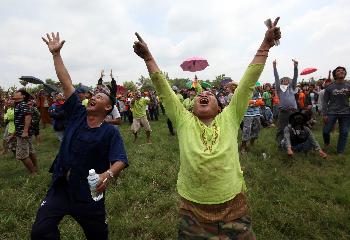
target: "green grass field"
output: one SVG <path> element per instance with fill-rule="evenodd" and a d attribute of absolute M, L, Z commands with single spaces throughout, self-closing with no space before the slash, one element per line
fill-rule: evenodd
<path fill-rule="evenodd" d="M 253 219 L 253 227 L 258 239 L 350 239 L 350 151 L 349 143 L 346 154 L 341 157 L 334 156 L 337 133 L 333 133 L 331 154 L 326 160 L 320 159 L 316 153 L 300 154 L 290 159 L 283 153 L 277 151 L 274 139 L 276 129 L 263 129 L 259 140 L 249 153 L 241 157 L 241 163 L 244 168 L 246 182 L 248 189 L 248 197 Z M 177 138 L 169 135 L 165 118 L 161 117 L 160 122 L 151 122 L 153 145 L 141 144 L 146 142 L 145 135 L 141 132 L 138 145 L 133 145 L 128 123 L 120 127 L 125 143 L 130 163 L 130 167 L 125 171 L 117 181 L 110 183 L 107 192 L 107 205 L 110 239 L 116 240 L 155 239 L 177 239 L 177 214 L 178 196 L 176 192 L 176 182 L 179 165 L 179 159 Z M 22 164 L 9 155 L 0 157 L 0 239 L 29 239 L 31 227 L 37 211 L 50 183 L 50 175 L 47 171 L 57 152 L 59 144 L 51 128 L 42 129 L 42 143 L 36 148 L 40 165 L 40 174 L 30 177 Z M 84 239 L 83 232 L 77 223 L 68 216 L 60 223 L 61 239 Z M 321 144 L 321 130 L 319 126 L 313 130 Z M 267 155 L 266 160 L 261 156 L 264 151 Z"/>

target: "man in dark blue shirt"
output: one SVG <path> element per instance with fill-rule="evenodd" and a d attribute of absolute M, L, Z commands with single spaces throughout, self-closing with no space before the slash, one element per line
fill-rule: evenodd
<path fill-rule="evenodd" d="M 113 109 L 114 99 L 106 93 L 98 93 L 91 98 L 86 109 L 81 103 L 72 84 L 69 74 L 59 53 L 65 41 L 60 41 L 59 33 L 51 35 L 47 34 L 47 39 L 43 38 L 53 56 L 56 73 L 63 89 L 66 100 L 63 108 L 68 117 L 68 122 L 63 140 L 58 154 L 50 170 L 53 174 L 50 188 L 38 211 L 31 235 L 32 239 L 59 239 L 60 235 L 58 228 L 58 224 L 65 215 L 71 215 L 82 227 L 87 239 L 108 239 L 108 230 L 106 222 L 104 199 L 96 202 L 92 199 L 87 179 L 89 169 L 94 169 L 99 174 L 100 180 L 96 188 L 97 194 L 105 191 L 109 179 L 118 176 L 123 169 L 128 166 L 128 162 L 123 142 L 118 129 L 104 122 L 105 117 Z"/>

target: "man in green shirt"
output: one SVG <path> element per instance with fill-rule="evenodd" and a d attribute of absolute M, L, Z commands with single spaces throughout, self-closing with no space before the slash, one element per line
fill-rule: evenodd
<path fill-rule="evenodd" d="M 150 100 L 143 97 L 141 97 L 141 93 L 137 92 L 135 97 L 132 99 L 131 104 L 131 109 L 133 116 L 133 122 L 131 126 L 131 131 L 133 132 L 134 136 L 134 143 L 135 143 L 137 139 L 137 135 L 142 123 L 142 125 L 146 132 L 147 140 L 148 143 L 151 143 L 150 137 L 151 129 L 150 125 L 146 116 L 146 110 L 148 103 L 149 105 Z"/>
<path fill-rule="evenodd" d="M 279 19 L 278 17 L 273 24 L 271 23 L 262 43 L 251 63 L 248 67 L 235 92 L 229 105 L 222 112 L 215 96 L 210 91 L 204 91 L 194 98 L 193 114 L 186 110 L 170 87 L 143 39 L 136 33 L 138 40 L 134 44 L 134 52 L 144 60 L 157 92 L 162 99 L 168 116 L 174 124 L 178 133 L 180 156 L 180 169 L 178 174 L 177 187 L 178 192 L 181 197 L 180 206 L 180 211 L 179 239 L 255 239 L 250 220 L 249 213 L 244 193 L 245 187 L 243 175 L 239 161 L 237 138 L 240 124 L 246 111 L 254 87 L 263 69 L 270 49 L 281 36 L 280 30 L 276 25 Z"/>

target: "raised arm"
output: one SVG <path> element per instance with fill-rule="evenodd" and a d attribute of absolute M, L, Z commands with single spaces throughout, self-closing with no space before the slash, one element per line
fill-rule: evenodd
<path fill-rule="evenodd" d="M 280 39 L 281 35 L 280 29 L 276 26 L 278 22 L 279 18 L 278 16 L 273 24 L 269 26 L 266 32 L 262 43 L 257 51 L 257 52 L 239 83 L 237 88 L 229 105 L 228 111 L 232 111 L 236 118 L 239 124 L 244 115 L 248 106 L 248 102 L 252 95 L 256 83 L 259 78 L 267 59 L 269 50 L 275 45 L 275 41 Z"/>
<path fill-rule="evenodd" d="M 67 100 L 72 94 L 75 90 L 72 84 L 72 82 L 69 74 L 63 62 L 62 58 L 60 54 L 60 51 L 63 46 L 66 40 L 60 41 L 59 33 L 57 31 L 57 34 L 51 33 L 51 37 L 49 34 L 46 34 L 47 38 L 42 37 L 43 41 L 48 45 L 49 50 L 52 54 L 56 73 L 59 80 L 63 89 L 64 95 Z"/>
<path fill-rule="evenodd" d="M 179 99 L 171 88 L 169 84 L 160 70 L 146 43 L 145 42 L 138 33 L 135 33 L 139 41 L 134 42 L 133 48 L 135 53 L 144 60 L 147 68 L 157 92 L 162 100 L 162 102 L 169 118 L 172 121 L 176 124 L 177 120 L 177 116 L 183 112 L 188 113 L 182 104 Z"/>
<path fill-rule="evenodd" d="M 117 90 L 117 85 L 115 79 L 114 80 L 112 69 L 111 70 L 110 74 L 111 80 L 111 84 L 110 95 L 114 97 L 116 96 Z"/>
<path fill-rule="evenodd" d="M 297 61 L 294 59 L 292 59 L 294 67 L 293 80 L 292 78 L 291 86 L 294 91 L 296 88 L 298 76 L 298 61 Z"/>
<path fill-rule="evenodd" d="M 100 79 L 99 77 L 97 85 L 102 85 L 103 83 L 104 71 L 102 68 L 100 75 Z"/>
<path fill-rule="evenodd" d="M 281 91 L 280 88 L 280 82 L 279 75 L 277 69 L 277 63 L 276 58 L 273 62 L 273 67 L 275 82 L 275 86 L 277 93 Z"/>

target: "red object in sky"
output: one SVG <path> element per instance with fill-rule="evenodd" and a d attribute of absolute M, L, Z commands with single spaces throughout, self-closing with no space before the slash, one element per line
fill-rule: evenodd
<path fill-rule="evenodd" d="M 194 72 L 203 70 L 209 65 L 206 59 L 199 57 L 193 57 L 188 59 L 187 59 L 180 65 L 183 70 L 183 71 L 187 71 Z"/>
<path fill-rule="evenodd" d="M 317 68 L 307 68 L 303 70 L 302 70 L 300 74 L 301 75 L 306 75 L 314 72 L 317 71 Z"/>

